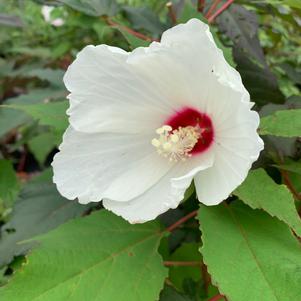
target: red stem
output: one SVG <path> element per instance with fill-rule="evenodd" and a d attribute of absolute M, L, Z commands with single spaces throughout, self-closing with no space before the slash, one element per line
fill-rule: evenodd
<path fill-rule="evenodd" d="M 219 8 L 213 15 L 208 18 L 208 23 L 212 23 L 217 16 L 219 15 L 229 7 L 234 1 L 235 0 L 229 0 Z"/>
<path fill-rule="evenodd" d="M 169 16 L 171 20 L 173 25 L 177 24 L 177 19 L 173 6 L 172 2 L 168 2 L 166 5 L 166 6 L 168 10 Z"/>
<path fill-rule="evenodd" d="M 205 6 L 205 0 L 199 0 L 198 3 L 197 10 L 202 13 Z"/>
<path fill-rule="evenodd" d="M 301 196 L 298 192 L 294 187 L 291 181 L 287 172 L 288 171 L 282 170 L 281 171 L 281 172 L 284 182 L 288 188 L 294 196 L 297 199 L 301 201 Z"/>
<path fill-rule="evenodd" d="M 126 31 L 132 35 L 143 40 L 151 42 L 155 40 L 150 37 L 146 36 L 143 34 L 135 31 L 125 26 L 119 24 L 111 20 L 110 18 L 106 17 L 105 20 L 107 23 L 109 25 L 113 27 L 118 27 Z"/>
<path fill-rule="evenodd" d="M 164 265 L 167 266 L 199 266 L 203 263 L 199 261 L 164 261 Z"/>
<path fill-rule="evenodd" d="M 196 210 L 194 211 L 193 211 L 188 214 L 170 226 L 166 229 L 167 232 L 171 232 L 182 224 L 186 222 L 188 220 L 196 216 L 198 211 Z"/>
<path fill-rule="evenodd" d="M 209 301 L 217 301 L 223 298 L 224 298 L 224 296 L 220 294 L 217 295 L 208 300 Z"/>
<path fill-rule="evenodd" d="M 205 293 L 208 294 L 209 286 L 211 281 L 210 279 L 210 275 L 208 273 L 206 265 L 203 263 L 201 267 L 202 277 L 204 281 L 204 285 Z"/>
<path fill-rule="evenodd" d="M 206 20 L 207 19 L 211 16 L 212 13 L 220 2 L 222 1 L 220 0 L 215 0 L 212 5 L 209 9 L 205 16 Z"/>
<path fill-rule="evenodd" d="M 27 157 L 27 150 L 25 146 L 24 147 L 23 152 L 22 154 L 17 168 L 17 172 L 23 172 L 24 170 Z"/>

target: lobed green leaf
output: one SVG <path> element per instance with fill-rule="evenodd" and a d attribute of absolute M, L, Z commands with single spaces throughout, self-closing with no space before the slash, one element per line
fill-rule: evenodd
<path fill-rule="evenodd" d="M 259 133 L 262 135 L 271 135 L 285 137 L 294 137 L 301 136 L 301 109 L 297 109 L 293 110 L 285 110 L 277 111 L 271 115 L 261 118 Z"/>
<path fill-rule="evenodd" d="M 232 301 L 253 300 L 275 301 L 298 300 L 301 294 L 300 282 L 301 278 L 301 267 L 300 244 L 286 225 L 262 211 L 254 210 L 243 204 L 234 204 L 209 207 L 201 205 L 198 216 L 200 221 L 203 245 L 201 251 L 206 265 L 214 283 L 218 286 L 221 293 L 226 295 L 227 299 Z"/>
<path fill-rule="evenodd" d="M 153 301 L 158 299 L 160 291 L 163 287 L 164 280 L 167 275 L 167 271 L 157 250 L 162 235 L 157 223 L 153 222 L 139 225 L 131 225 L 121 218 L 105 210 L 101 210 L 83 218 L 78 218 L 39 238 L 40 246 L 29 255 L 27 264 L 21 272 L 17 273 L 12 281 L 6 286 L 0 290 L 0 300 L 37 301 L 51 301 L 55 300 L 66 301 L 84 300 L 105 301 L 111 300 L 126 301 Z"/>
<path fill-rule="evenodd" d="M 247 179 L 232 193 L 237 196 L 245 203 L 254 209 L 263 209 L 272 216 L 276 217 L 287 224 L 301 237 L 301 220 L 296 209 L 293 196 L 285 185 L 278 185 L 271 179 L 263 169 L 258 169 L 249 172 Z"/>
<path fill-rule="evenodd" d="M 32 248 L 33 243 L 19 243 L 22 241 L 27 240 L 35 236 L 48 231 L 56 227 L 62 223 L 72 218 L 79 216 L 89 208 L 79 204 L 75 201 L 72 201 L 65 199 L 59 195 L 54 185 L 48 181 L 42 180 L 44 181 L 35 181 L 25 186 L 13 209 L 12 217 L 9 222 L 4 225 L 1 229 L 0 252 L 0 267 L 10 262 L 14 257 L 25 253 Z"/>
<path fill-rule="evenodd" d="M 2 107 L 21 110 L 29 115 L 34 119 L 38 119 L 40 124 L 43 125 L 51 126 L 58 130 L 63 131 L 68 127 L 68 121 L 66 113 L 68 106 L 68 101 L 62 101 L 58 102 L 53 102 L 33 104 L 29 105 L 18 104 L 6 105 Z"/>

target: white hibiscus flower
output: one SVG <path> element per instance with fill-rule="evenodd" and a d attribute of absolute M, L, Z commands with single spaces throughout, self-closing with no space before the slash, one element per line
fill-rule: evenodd
<path fill-rule="evenodd" d="M 154 42 L 147 48 L 140 47 L 131 52 L 105 45 L 88 46 L 83 49 L 65 74 L 64 81 L 69 92 L 70 107 L 68 111 L 70 125 L 65 134 L 60 149 L 53 162 L 54 180 L 61 194 L 69 199 L 77 198 L 81 204 L 103 201 L 103 206 L 133 223 L 140 223 L 153 219 L 170 208 L 176 208 L 183 199 L 185 191 L 194 179 L 198 200 L 207 205 L 214 205 L 223 201 L 245 179 L 252 164 L 258 157 L 264 146 L 256 131 L 259 124 L 258 113 L 250 110 L 253 105 L 237 71 L 226 62 L 221 50 L 217 48 L 207 25 L 195 18 L 184 24 L 178 25 L 164 32 L 160 43 Z"/>

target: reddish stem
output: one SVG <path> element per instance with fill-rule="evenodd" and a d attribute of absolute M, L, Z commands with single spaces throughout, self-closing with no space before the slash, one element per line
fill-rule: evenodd
<path fill-rule="evenodd" d="M 168 10 L 169 16 L 171 20 L 173 25 L 177 24 L 177 19 L 173 6 L 172 2 L 168 2 L 166 5 L 166 6 Z"/>
<path fill-rule="evenodd" d="M 203 263 L 201 267 L 202 276 L 204 281 L 204 285 L 205 293 L 208 294 L 209 286 L 211 281 L 210 279 L 210 275 L 208 273 L 206 265 Z"/>
<path fill-rule="evenodd" d="M 284 182 L 288 188 L 294 196 L 297 199 L 301 201 L 301 196 L 298 192 L 294 187 L 291 181 L 287 172 L 288 171 L 282 170 L 281 171 L 281 172 Z"/>
<path fill-rule="evenodd" d="M 199 0 L 198 3 L 197 10 L 202 13 L 204 9 L 205 5 L 205 0 Z"/>
<path fill-rule="evenodd" d="M 208 23 L 212 23 L 217 16 L 219 15 L 229 7 L 234 1 L 235 0 L 229 0 L 219 8 L 213 15 L 209 17 L 208 22 Z"/>
<path fill-rule="evenodd" d="M 186 222 L 188 220 L 196 216 L 198 211 L 196 210 L 194 211 L 193 211 L 188 214 L 167 228 L 165 231 L 170 232 L 171 232 L 182 224 Z"/>
<path fill-rule="evenodd" d="M 164 265 L 167 266 L 200 266 L 202 263 L 199 261 L 164 261 Z"/>
<path fill-rule="evenodd" d="M 150 37 L 146 36 L 143 34 L 135 31 L 125 26 L 119 24 L 111 20 L 110 18 L 106 17 L 105 20 L 107 23 L 109 25 L 113 27 L 118 27 L 126 31 L 132 35 L 140 39 L 151 42 L 155 40 Z"/>
<path fill-rule="evenodd" d="M 24 147 L 23 152 L 20 159 L 17 169 L 17 172 L 23 172 L 24 170 L 27 157 L 27 151 L 26 147 Z"/>
<path fill-rule="evenodd" d="M 207 19 L 211 16 L 212 13 L 220 2 L 222 1 L 220 0 L 215 0 L 212 5 L 209 9 L 205 16 L 206 20 Z"/>
<path fill-rule="evenodd" d="M 208 300 L 209 301 L 217 301 L 223 298 L 224 298 L 224 296 L 220 294 L 217 295 Z"/>

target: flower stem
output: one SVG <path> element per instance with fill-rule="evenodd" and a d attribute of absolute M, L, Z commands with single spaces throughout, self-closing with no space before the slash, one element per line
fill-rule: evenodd
<path fill-rule="evenodd" d="M 208 18 L 210 17 L 212 13 L 220 2 L 222 1 L 220 0 L 215 0 L 212 5 L 209 9 L 205 16 L 206 19 L 210 19 Z"/>
<path fill-rule="evenodd" d="M 205 5 L 205 0 L 199 0 L 198 3 L 197 10 L 202 13 Z"/>
<path fill-rule="evenodd" d="M 234 1 L 235 0 L 228 0 L 225 4 L 220 7 L 213 15 L 208 18 L 208 23 L 212 23 L 217 16 L 219 15 L 229 7 Z"/>
<path fill-rule="evenodd" d="M 188 220 L 196 216 L 198 211 L 196 210 L 194 211 L 193 211 L 188 214 L 167 228 L 166 229 L 165 231 L 170 232 L 171 232 L 178 227 L 184 223 Z"/>
<path fill-rule="evenodd" d="M 164 261 L 164 265 L 167 266 L 199 266 L 203 263 L 199 261 Z"/>
<path fill-rule="evenodd" d="M 295 188 L 292 183 L 287 172 L 288 171 L 282 170 L 281 171 L 281 175 L 282 173 L 283 180 L 288 189 L 289 189 L 296 199 L 300 200 L 301 202 L 301 196 Z"/>
<path fill-rule="evenodd" d="M 166 2 L 166 6 L 168 10 L 169 16 L 171 20 L 173 25 L 177 24 L 177 19 L 174 9 L 172 2 L 168 2 L 167 4 Z"/>
<path fill-rule="evenodd" d="M 108 17 L 104 17 L 104 19 L 109 26 L 114 27 L 118 27 L 126 31 L 132 35 L 140 39 L 151 42 L 156 40 L 154 39 L 153 39 L 150 37 L 146 36 L 143 34 L 135 31 L 130 28 L 127 27 L 123 25 L 118 24 L 118 23 L 113 21 Z"/>
<path fill-rule="evenodd" d="M 224 298 L 224 296 L 220 294 L 217 295 L 208 300 L 209 301 L 217 301 L 223 298 Z"/>

